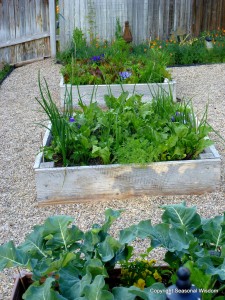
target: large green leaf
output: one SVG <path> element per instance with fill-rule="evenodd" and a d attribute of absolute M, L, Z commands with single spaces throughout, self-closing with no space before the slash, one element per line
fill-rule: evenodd
<path fill-rule="evenodd" d="M 84 234 L 84 239 L 83 243 L 81 247 L 82 252 L 86 254 L 86 259 L 89 254 L 91 259 L 92 257 L 92 253 L 94 250 L 96 246 L 100 241 L 99 230 L 92 229 Z"/>
<path fill-rule="evenodd" d="M 43 257 L 47 257 L 47 254 L 45 253 L 45 249 L 43 236 L 44 226 L 35 226 L 33 230 L 33 232 L 26 236 L 25 242 L 21 244 L 18 248 L 19 249 L 23 250 L 24 252 L 28 252 L 33 255 L 32 256 L 33 258 L 37 256 L 39 258 Z"/>
<path fill-rule="evenodd" d="M 133 225 L 128 228 L 126 228 L 120 231 L 119 242 L 123 244 L 125 243 L 129 243 L 136 239 L 137 235 L 137 225 Z"/>
<path fill-rule="evenodd" d="M 151 228 L 150 233 L 151 242 L 151 246 L 155 248 L 161 246 L 162 246 L 168 249 L 171 249 L 171 251 L 175 251 L 174 250 L 172 247 L 172 243 L 169 235 L 169 231 L 170 229 L 169 224 L 165 224 L 161 223 L 156 225 Z"/>
<path fill-rule="evenodd" d="M 139 237 L 143 239 L 149 236 L 152 229 L 151 220 L 143 220 L 136 225 L 132 225 L 129 227 L 120 231 L 120 236 L 119 241 L 122 243 L 129 243 L 134 240 L 135 240 L 136 237 Z"/>
<path fill-rule="evenodd" d="M 68 246 L 68 241 L 69 241 L 71 237 L 71 232 L 68 230 L 68 226 L 72 223 L 74 219 L 71 217 L 62 215 L 60 216 L 54 216 L 50 217 L 45 221 L 44 226 L 44 230 L 43 234 L 48 241 L 47 241 L 46 245 L 51 248 L 56 249 L 57 247 L 61 247 L 63 246 L 66 250 Z"/>
<path fill-rule="evenodd" d="M 225 244 L 225 227 L 224 216 L 217 216 L 212 219 L 206 220 L 205 221 L 203 225 L 202 224 L 203 233 L 201 236 L 201 240 L 204 240 L 211 245 L 214 244 L 215 250 L 218 250 L 221 246 Z"/>
<path fill-rule="evenodd" d="M 23 295 L 23 299 L 26 300 L 67 300 L 67 299 L 60 295 L 59 294 L 59 293 L 55 291 L 51 288 L 54 281 L 54 279 L 52 278 L 47 278 L 43 285 L 39 285 L 39 283 L 32 284 Z"/>
<path fill-rule="evenodd" d="M 120 217 L 122 210 L 114 210 L 110 208 L 108 209 L 106 209 L 105 214 L 105 222 L 102 227 L 102 230 L 105 232 L 107 232 L 110 228 L 114 221 L 118 219 Z"/>
<path fill-rule="evenodd" d="M 98 248 L 98 252 L 101 257 L 102 261 L 105 262 L 109 261 L 113 258 L 116 253 L 122 246 L 117 240 L 110 236 L 107 236 L 105 240 L 101 243 L 99 243 Z"/>
<path fill-rule="evenodd" d="M 191 241 L 195 238 L 190 234 L 185 234 L 185 232 L 183 229 L 175 228 L 171 228 L 169 231 L 169 235 L 171 242 L 172 249 L 175 249 L 175 251 L 182 252 L 186 252 L 185 250 L 189 248 L 190 242 Z M 171 249 L 167 249 L 170 250 L 171 252 Z"/>
<path fill-rule="evenodd" d="M 185 203 L 181 203 L 183 204 L 163 205 L 162 207 L 165 211 L 162 216 L 163 223 L 164 222 L 170 224 L 175 227 L 184 229 L 188 232 L 193 232 L 197 230 L 201 225 L 201 220 L 200 216 L 196 213 L 196 207 L 186 207 Z"/>
<path fill-rule="evenodd" d="M 94 258 L 96 259 L 91 259 L 86 262 L 84 266 L 84 269 L 86 269 L 86 272 L 90 273 L 93 276 L 91 277 L 96 277 L 97 275 L 101 275 L 108 276 L 108 274 L 105 267 L 100 259 Z"/>
<path fill-rule="evenodd" d="M 47 265 L 46 263 L 47 268 L 40 270 L 42 269 L 39 269 L 40 275 L 43 276 L 44 276 L 53 272 L 57 272 L 64 267 L 65 267 L 73 260 L 77 257 L 75 253 L 69 252 L 67 253 L 63 253 L 61 254 L 59 259 L 52 261 L 48 261 Z M 37 267 L 41 266 L 40 265 L 38 262 Z"/>
<path fill-rule="evenodd" d="M 152 229 L 151 220 L 143 220 L 142 222 L 141 220 L 137 226 L 137 236 L 143 239 L 149 236 L 150 230 Z"/>
<path fill-rule="evenodd" d="M 197 266 L 201 268 L 205 273 L 212 275 L 217 275 L 219 276 L 221 280 L 225 280 L 225 258 L 221 265 L 217 267 L 214 266 L 212 261 L 210 257 L 202 257 L 204 258 L 199 258 L 196 262 Z"/>
<path fill-rule="evenodd" d="M 68 266 L 68 267 L 61 269 L 59 273 L 59 280 L 60 290 L 61 294 L 69 300 L 73 300 L 78 298 L 82 296 L 83 290 L 86 285 L 91 283 L 91 281 L 92 277 L 90 273 L 88 273 L 83 277 L 81 279 L 81 275 L 80 271 L 75 268 L 71 266 Z"/>
<path fill-rule="evenodd" d="M 212 276 L 208 274 L 207 274 L 200 269 L 195 265 L 193 261 L 189 261 L 184 264 L 184 267 L 188 268 L 191 274 L 190 281 L 199 288 L 207 290 L 208 289 L 212 288 L 211 285 L 211 280 Z"/>
<path fill-rule="evenodd" d="M 161 223 L 156 225 L 152 227 L 150 231 L 151 245 L 153 248 L 158 247 L 163 247 L 172 252 L 176 251 L 181 252 L 179 251 L 185 252 L 189 247 L 190 242 L 192 237 L 192 235 L 187 235 L 185 231 L 183 229 L 175 228 L 170 228 L 170 225 Z"/>
<path fill-rule="evenodd" d="M 114 296 L 109 292 L 110 291 L 104 290 L 105 284 L 104 277 L 101 275 L 99 275 L 95 277 L 94 281 L 90 284 L 86 285 L 84 288 L 84 295 L 87 300 L 114 300 Z"/>
<path fill-rule="evenodd" d="M 3 244 L 5 245 L 0 246 L 0 271 L 4 269 L 4 268 L 19 267 L 25 267 L 28 265 L 29 259 L 28 255 L 24 252 L 21 250 L 16 249 L 13 242 L 11 240 L 10 242 Z"/>
<path fill-rule="evenodd" d="M 125 287 L 116 287 L 112 289 L 112 292 L 114 296 L 114 300 L 135 300 L 136 296 L 137 295 L 135 295 L 131 293 L 130 294 L 130 289 Z"/>

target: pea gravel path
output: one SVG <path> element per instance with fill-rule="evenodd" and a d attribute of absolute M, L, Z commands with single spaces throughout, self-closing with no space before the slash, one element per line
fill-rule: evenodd
<path fill-rule="evenodd" d="M 216 135 L 211 135 L 216 142 L 216 146 L 222 157 L 222 182 L 221 189 L 213 193 L 199 196 L 157 197 L 147 197 L 124 201 L 117 200 L 97 203 L 79 204 L 38 208 L 36 204 L 33 165 L 35 156 L 39 149 L 41 137 L 45 130 L 36 127 L 35 123 L 41 120 L 43 116 L 37 112 L 38 108 L 35 98 L 39 95 L 37 83 L 38 71 L 47 79 L 54 98 L 59 100 L 59 74 L 60 66 L 49 59 L 28 65 L 14 70 L 12 74 L 6 79 L 0 87 L 0 244 L 12 239 L 17 243 L 23 241 L 25 236 L 31 229 L 33 225 L 40 223 L 47 217 L 54 214 L 68 214 L 76 218 L 77 222 L 82 229 L 87 229 L 94 223 L 102 222 L 104 210 L 109 207 L 116 209 L 126 209 L 121 218 L 114 226 L 114 231 L 135 223 L 143 219 L 152 218 L 153 222 L 157 222 L 161 215 L 160 205 L 168 203 L 179 203 L 185 199 L 190 206 L 197 205 L 198 211 L 202 216 L 208 217 L 220 214 L 225 210 L 224 159 L 224 147 Z M 172 68 L 173 77 L 177 82 L 177 96 L 181 98 L 184 96 L 193 99 L 196 108 L 201 113 L 209 100 L 209 121 L 220 133 L 225 139 L 225 64 L 218 65 Z M 0 274 L 0 300 L 9 300 L 13 282 L 12 277 L 13 271 L 5 271 Z M 138 242 L 136 246 L 136 251 L 143 250 L 145 242 Z"/>

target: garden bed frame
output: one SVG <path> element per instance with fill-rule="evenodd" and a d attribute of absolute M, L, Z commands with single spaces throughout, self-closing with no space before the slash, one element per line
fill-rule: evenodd
<path fill-rule="evenodd" d="M 164 83 L 136 84 L 123 84 L 99 85 L 93 86 L 95 85 L 84 85 L 72 86 L 72 92 L 73 106 L 78 108 L 78 100 L 80 96 L 84 104 L 89 105 L 92 98 L 93 102 L 97 101 L 98 105 L 102 108 L 106 107 L 104 99 L 104 95 L 111 94 L 116 97 L 119 97 L 123 91 L 128 91 L 130 95 L 135 94 L 143 95 L 142 100 L 144 102 L 149 102 L 155 96 L 164 94 L 167 95 L 171 93 L 175 102 L 176 98 L 176 81 L 168 81 L 168 79 L 165 79 Z M 63 76 L 61 76 L 60 85 L 60 104 L 62 108 L 64 105 L 64 100 L 70 91 L 71 89 L 71 84 L 65 84 Z"/>
<path fill-rule="evenodd" d="M 64 167 L 54 167 L 52 162 L 48 163 L 43 162 L 43 153 L 39 153 L 36 158 L 34 167 L 36 184 L 37 198 L 39 205 L 61 204 L 72 203 L 80 203 L 90 201 L 94 201 L 118 199 L 125 199 L 144 196 L 199 194 L 216 191 L 220 187 L 221 160 L 219 155 L 214 146 L 210 146 L 201 154 L 197 160 L 189 160 L 173 161 L 157 162 L 144 165 L 136 164 L 128 164 L 124 165 L 120 164 L 87 166 Z M 47 130 L 44 137 L 43 145 L 49 145 L 51 138 L 50 131 Z"/>

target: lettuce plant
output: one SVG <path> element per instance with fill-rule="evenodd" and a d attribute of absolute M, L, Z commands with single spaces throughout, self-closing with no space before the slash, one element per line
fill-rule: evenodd
<path fill-rule="evenodd" d="M 164 248 L 165 252 L 164 260 L 168 265 L 171 276 L 171 281 L 175 282 L 175 273 L 178 268 L 183 265 L 189 268 L 191 272 L 191 280 L 202 292 L 202 300 L 215 299 L 224 299 L 225 279 L 225 214 L 208 219 L 201 218 L 194 207 L 187 207 L 184 202 L 180 204 L 166 205 L 161 207 L 164 211 L 162 215 L 162 220 L 159 224 L 153 225 L 150 220 L 144 220 L 120 231 L 117 239 L 109 233 L 112 224 L 120 216 L 121 212 L 110 209 L 105 210 L 105 222 L 101 225 L 95 224 L 85 232 L 81 230 L 74 223 L 74 219 L 69 216 L 51 216 L 41 225 L 36 225 L 31 233 L 27 235 L 25 241 L 17 247 L 11 241 L 0 246 L 0 270 L 13 267 L 25 268 L 31 271 L 33 282 L 23 295 L 23 299 L 36 300 L 42 299 L 81 300 L 120 300 L 155 299 L 162 300 L 166 299 L 165 291 L 167 286 L 160 282 L 151 284 L 149 277 L 146 289 L 144 279 L 134 277 L 138 284 L 131 286 L 121 284 L 113 287 L 108 285 L 108 278 L 117 264 L 127 265 L 128 260 L 132 258 L 133 248 L 130 244 L 136 239 L 149 239 L 150 245 L 145 254 L 151 255 L 151 250 L 160 247 Z M 214 293 L 203 292 L 210 289 L 214 290 Z M 140 267 L 142 273 L 144 264 Z M 156 295 L 155 290 L 159 290 Z"/>

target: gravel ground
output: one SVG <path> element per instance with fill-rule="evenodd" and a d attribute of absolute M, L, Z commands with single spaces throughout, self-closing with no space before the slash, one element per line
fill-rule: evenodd
<path fill-rule="evenodd" d="M 94 223 L 102 222 L 104 210 L 109 207 L 116 209 L 126 209 L 121 218 L 113 227 L 115 232 L 130 224 L 136 223 L 143 219 L 152 218 L 153 222 L 158 222 L 162 212 L 158 207 L 163 204 L 176 203 L 186 200 L 189 206 L 196 205 L 199 213 L 205 217 L 221 214 L 225 209 L 224 195 L 225 191 L 224 180 L 224 146 L 216 135 L 212 135 L 216 146 L 222 157 L 222 168 L 221 189 L 213 193 L 196 196 L 145 197 L 131 200 L 117 200 L 94 203 L 49 206 L 41 208 L 37 207 L 35 189 L 33 166 L 35 156 L 38 152 L 44 129 L 34 125 L 43 118 L 38 111 L 38 107 L 35 99 L 39 94 L 37 82 L 39 69 L 48 82 L 54 98 L 59 99 L 59 66 L 49 59 L 15 69 L 0 87 L 0 135 L 1 141 L 0 162 L 0 244 L 12 239 L 17 243 L 23 241 L 25 236 L 31 229 L 33 225 L 43 222 L 49 216 L 55 214 L 68 214 L 74 217 L 82 229 L 87 229 Z M 203 112 L 205 106 L 209 101 L 209 122 L 225 138 L 224 126 L 225 122 L 225 64 L 203 66 L 172 68 L 173 77 L 177 82 L 177 97 L 193 98 L 194 105 L 199 112 Z M 13 270 L 8 270 L 0 273 L 0 300 L 9 300 L 13 284 Z M 136 244 L 136 252 L 144 249 L 145 242 Z"/>

